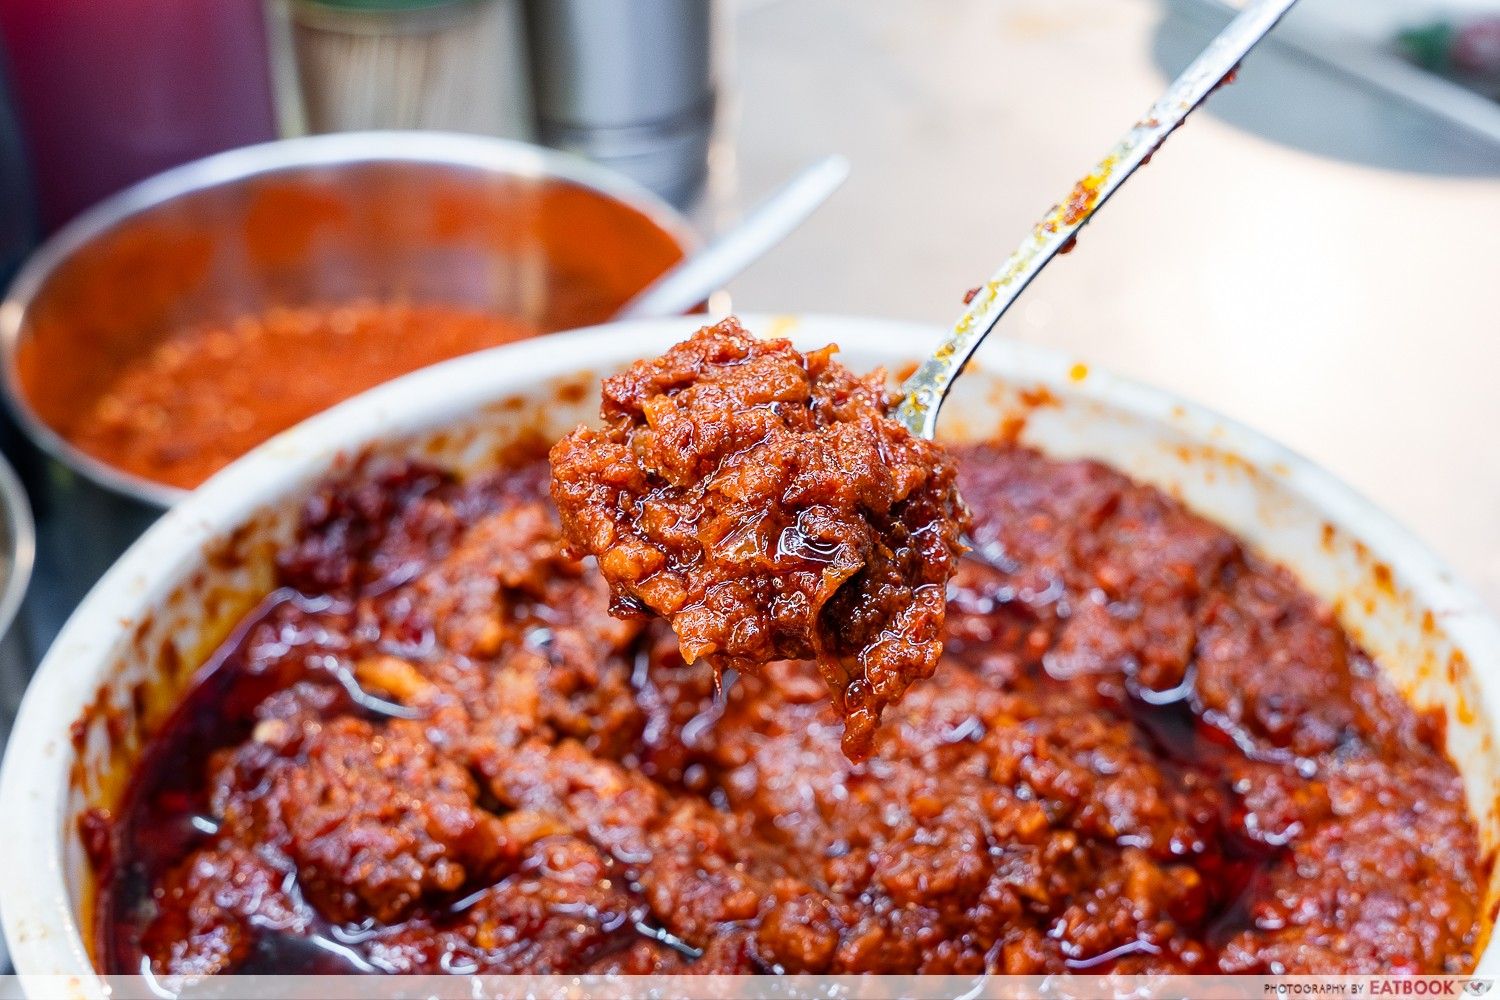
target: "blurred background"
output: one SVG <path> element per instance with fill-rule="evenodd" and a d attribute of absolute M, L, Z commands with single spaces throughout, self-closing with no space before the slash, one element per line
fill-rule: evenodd
<path fill-rule="evenodd" d="M 823 209 L 715 298 L 741 312 L 847 312 L 944 323 L 1020 238 L 1233 14 L 1228 0 L 126 0 L 0 0 L 0 280 L 30 262 L 0 310 L 12 413 L 2 441 L 35 506 L 40 552 L 20 620 L 8 630 L 0 720 L 15 706 L 28 671 L 80 595 L 138 531 L 195 480 L 155 476 L 88 444 L 74 419 L 105 407 L 122 384 L 159 396 L 174 385 L 157 349 L 190 331 L 240 322 L 254 310 L 319 304 L 336 287 L 345 305 L 394 289 L 406 301 L 499 313 L 525 329 L 477 330 L 496 341 L 601 320 L 670 263 L 725 229 L 799 168 L 827 153 L 847 156 L 853 176 Z M 1348 481 L 1418 533 L 1500 608 L 1500 388 L 1500 0 L 1305 0 L 1280 29 L 1024 298 L 1000 330 L 1196 399 L 1280 439 Z M 587 170 L 508 152 L 390 138 L 375 141 L 426 166 L 347 170 L 348 148 L 369 159 L 369 142 L 317 147 L 307 178 L 245 179 L 282 154 L 216 161 L 117 195 L 162 171 L 249 144 L 375 129 L 437 130 L 540 145 L 584 158 Z M 8 575 L 27 590 L 25 518 L 10 516 Z M 114 399 L 113 408 L 166 420 L 157 409 Z"/>

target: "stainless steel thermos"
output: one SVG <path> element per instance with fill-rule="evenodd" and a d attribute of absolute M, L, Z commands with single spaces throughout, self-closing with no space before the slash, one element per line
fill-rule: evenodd
<path fill-rule="evenodd" d="M 680 206 L 693 199 L 705 180 L 717 95 L 715 72 L 715 6 L 714 0 L 526 0 L 526 14 L 539 138 L 546 144 L 584 155 L 626 173 Z"/>

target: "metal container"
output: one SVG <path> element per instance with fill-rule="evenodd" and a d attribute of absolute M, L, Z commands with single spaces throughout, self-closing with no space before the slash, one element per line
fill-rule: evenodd
<path fill-rule="evenodd" d="M 547 145 L 582 154 L 624 172 L 680 206 L 692 201 L 704 183 L 716 108 L 715 44 L 715 6 L 714 0 L 527 0 L 526 8 L 539 136 Z"/>
<path fill-rule="evenodd" d="M 20 480 L 7 461 L 0 457 L 0 754 L 4 747 L 34 665 L 26 632 L 18 617 L 31 578 L 36 548 L 36 536 L 29 502 Z"/>
<path fill-rule="evenodd" d="M 411 128 L 447 129 L 528 140 L 535 129 L 520 0 L 271 0 L 268 5 L 278 106 L 284 135 L 368 129 Z"/>
<path fill-rule="evenodd" d="M 20 480 L 7 461 L 0 457 L 0 760 L 2 760 L 12 725 L 17 714 L 35 663 L 26 629 L 18 617 L 31 575 L 36 541 L 30 507 Z M 0 975 L 10 971 L 10 960 L 4 942 L 0 940 Z"/>
<path fill-rule="evenodd" d="M 110 368 L 188 325 L 224 322 L 273 307 L 391 299 L 492 310 L 548 331 L 600 322 L 696 244 L 683 217 L 655 196 L 602 167 L 550 150 L 491 138 L 431 132 L 336 133 L 247 147 L 170 170 L 105 201 L 56 234 L 25 265 L 0 308 L 0 347 L 7 399 L 24 432 L 45 453 L 34 478 L 46 599 L 41 635 L 48 638 L 83 594 L 134 538 L 185 491 L 119 471 L 73 447 L 59 430 Z"/>

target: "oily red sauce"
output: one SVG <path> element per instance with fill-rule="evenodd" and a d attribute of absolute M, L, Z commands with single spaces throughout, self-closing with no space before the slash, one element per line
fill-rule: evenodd
<path fill-rule="evenodd" d="M 932 675 L 941 656 L 946 586 L 954 571 L 969 516 L 957 494 L 955 464 L 942 445 L 915 437 L 888 414 L 892 402 L 882 370 L 859 378 L 832 358 L 834 346 L 803 354 L 785 340 L 756 340 L 731 317 L 603 382 L 602 428 L 579 427 L 552 450 L 553 492 L 567 540 L 577 553 L 596 557 L 614 596 L 613 611 L 621 616 L 662 615 L 678 635 L 684 660 L 705 659 L 717 669 L 756 673 L 768 662 L 790 658 L 815 659 L 845 724 L 844 750 L 854 761 L 868 756 L 881 715 L 916 681 Z"/>
<path fill-rule="evenodd" d="M 598 324 L 684 255 L 680 237 L 639 211 L 586 187 L 559 181 L 405 162 L 339 164 L 336 179 L 322 170 L 271 173 L 196 194 L 123 221 L 60 263 L 27 309 L 14 363 L 25 401 L 42 423 L 103 461 L 171 486 L 193 487 L 226 462 L 293 421 L 421 365 L 528 335 Z"/>
<path fill-rule="evenodd" d="M 190 489 L 260 443 L 303 420 L 369 388 L 426 365 L 534 335 L 536 331 L 523 323 L 478 311 L 428 305 L 357 303 L 335 307 L 279 309 L 224 325 L 211 325 L 181 331 L 124 363 L 93 399 L 84 402 L 65 431 L 72 443 L 97 459 L 150 480 Z"/>
<path fill-rule="evenodd" d="M 1010 444 L 958 449 L 959 484 L 973 511 L 972 546 L 952 577 L 940 668 L 888 709 L 867 762 L 852 764 L 840 750 L 842 727 L 815 664 L 785 660 L 717 685 L 710 666 L 683 664 L 675 637 L 661 622 L 612 619 L 607 584 L 564 550 L 542 460 L 465 483 L 420 465 L 369 466 L 317 493 L 280 564 L 280 587 L 226 644 L 150 748 L 115 815 L 90 814 L 100 875 L 96 954 L 108 972 L 955 972 L 998 971 L 1463 972 L 1473 967 L 1484 870 L 1458 776 L 1441 751 L 1441 726 L 1406 704 L 1323 608 L 1291 578 L 1170 498 L 1090 461 L 1057 462 Z"/>

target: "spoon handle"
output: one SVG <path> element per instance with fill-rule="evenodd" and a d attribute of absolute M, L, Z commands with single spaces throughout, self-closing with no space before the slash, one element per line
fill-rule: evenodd
<path fill-rule="evenodd" d="M 850 168 L 846 157 L 831 154 L 802 170 L 707 247 L 672 268 L 622 306 L 613 316 L 614 321 L 678 315 L 692 309 L 780 242 L 812 214 L 847 178 Z"/>
<path fill-rule="evenodd" d="M 901 388 L 902 399 L 893 415 L 916 435 L 929 438 L 934 437 L 940 405 L 971 355 L 1018 296 L 1049 261 L 1068 248 L 1078 232 L 1119 187 L 1134 173 L 1201 102 L 1234 71 L 1242 59 L 1280 20 L 1296 0 L 1252 0 L 1173 83 L 1169 89 L 1059 205 L 1054 206 L 984 286 L 976 291 L 951 333 Z"/>

